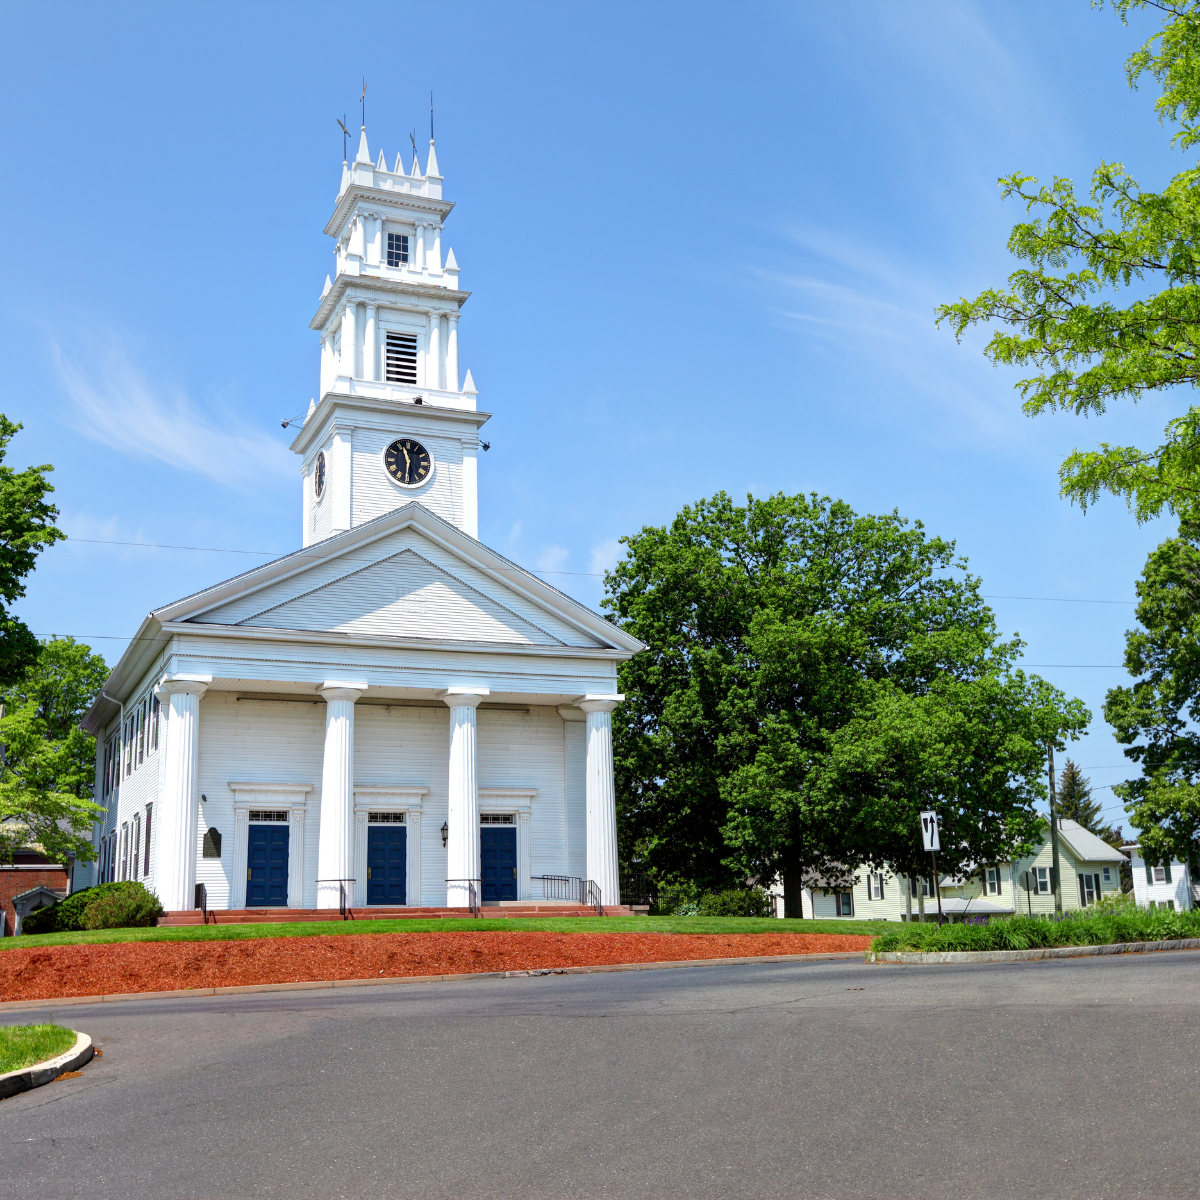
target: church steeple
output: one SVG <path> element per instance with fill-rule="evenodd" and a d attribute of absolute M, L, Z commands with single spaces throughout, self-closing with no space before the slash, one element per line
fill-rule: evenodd
<path fill-rule="evenodd" d="M 459 313 L 469 294 L 459 289 L 459 265 L 452 249 L 443 245 L 443 226 L 454 204 L 442 199 L 442 179 L 432 138 L 424 174 L 415 158 L 412 174 L 405 174 L 400 154 L 390 172 L 382 148 L 373 162 L 364 124 L 354 163 L 343 163 L 341 185 L 324 232 L 333 239 L 336 265 L 311 324 L 321 340 L 320 396 L 292 447 L 303 459 L 305 545 L 370 520 L 415 499 L 476 537 L 478 528 L 476 474 L 477 432 L 490 415 L 479 412 L 473 381 L 464 388 L 459 363 Z M 413 444 L 428 458 L 428 468 L 413 467 L 420 458 Z"/>

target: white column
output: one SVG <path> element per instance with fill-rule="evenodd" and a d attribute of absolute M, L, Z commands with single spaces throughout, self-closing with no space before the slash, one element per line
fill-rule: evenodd
<path fill-rule="evenodd" d="M 327 681 L 320 691 L 327 704 L 320 812 L 316 903 L 318 908 L 338 908 L 340 900 L 339 881 L 346 881 L 347 892 L 352 893 L 353 863 L 353 753 L 354 704 L 367 688 L 366 682 Z"/>
<path fill-rule="evenodd" d="M 623 699 L 624 695 L 615 694 L 604 696 L 585 696 L 578 705 L 586 714 L 586 876 L 600 887 L 602 903 L 606 906 L 620 904 L 615 802 L 615 790 L 612 748 L 611 713 Z"/>
<path fill-rule="evenodd" d="M 415 261 L 413 265 L 417 271 L 422 271 L 425 269 L 425 244 L 426 226 L 422 224 L 418 223 L 416 229 Z"/>
<path fill-rule="evenodd" d="M 157 848 L 154 887 L 160 901 L 168 911 L 192 910 L 195 906 L 195 889 L 198 819 L 198 733 L 199 703 L 212 677 L 190 676 L 162 680 L 156 688 L 156 694 L 167 715 L 166 742 L 158 802 L 155 812 Z"/>
<path fill-rule="evenodd" d="M 446 390 L 456 393 L 460 392 L 459 369 L 458 327 L 459 313 L 451 313 L 448 318 L 449 323 L 446 350 Z"/>
<path fill-rule="evenodd" d="M 424 386 L 429 389 L 437 389 L 441 388 L 440 379 L 441 354 L 440 343 L 440 315 L 436 313 L 431 313 L 429 319 L 428 350 L 426 358 L 426 378 Z"/>
<path fill-rule="evenodd" d="M 478 797 L 476 709 L 489 690 L 470 688 L 449 688 L 441 699 L 450 707 L 447 869 L 447 892 L 447 907 L 467 907 L 469 903 L 468 880 L 474 880 L 477 894 L 481 893 L 479 804 Z"/>
<path fill-rule="evenodd" d="M 323 334 L 321 340 L 320 387 L 320 395 L 322 396 L 331 389 L 333 381 L 337 374 L 337 366 L 333 351 L 333 335 L 331 331 Z"/>
<path fill-rule="evenodd" d="M 383 217 L 377 214 L 372 214 L 371 218 L 372 224 L 372 233 L 368 261 L 372 265 L 380 265 L 384 262 L 383 247 Z"/>
<path fill-rule="evenodd" d="M 351 378 L 355 377 L 355 354 L 357 338 L 356 324 L 357 307 L 354 301 L 350 300 L 344 306 L 341 324 L 341 342 L 339 368 L 339 374 Z"/>
<path fill-rule="evenodd" d="M 353 511 L 353 429 L 339 425 L 334 427 L 332 441 L 327 455 L 326 494 L 326 503 L 331 505 L 331 533 L 343 532 L 351 528 Z"/>
<path fill-rule="evenodd" d="M 528 809 L 517 812 L 518 900 L 532 900 L 531 863 L 531 813 Z"/>
<path fill-rule="evenodd" d="M 478 438 L 462 439 L 462 530 L 472 537 L 478 538 Z"/>
<path fill-rule="evenodd" d="M 429 252 L 429 260 L 428 264 L 430 272 L 440 274 L 442 269 L 441 250 L 441 226 L 432 226 L 432 246 Z"/>
<path fill-rule="evenodd" d="M 369 302 L 366 306 L 366 317 L 364 341 L 364 362 L 363 377 L 368 380 L 378 380 L 378 365 L 376 306 Z"/>

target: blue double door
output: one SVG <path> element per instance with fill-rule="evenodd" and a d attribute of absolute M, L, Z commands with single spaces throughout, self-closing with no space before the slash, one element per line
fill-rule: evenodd
<path fill-rule="evenodd" d="M 517 863 L 516 830 L 511 827 L 483 827 L 481 831 L 481 856 L 482 900 L 488 902 L 515 901 L 517 897 Z"/>
<path fill-rule="evenodd" d="M 247 890 L 246 899 L 247 907 L 286 906 L 288 890 L 288 868 L 290 827 L 286 824 L 250 824 L 249 829 Z"/>
<path fill-rule="evenodd" d="M 402 906 L 406 904 L 407 828 L 403 825 L 378 824 L 368 826 L 367 871 L 367 904 L 372 905 Z"/>

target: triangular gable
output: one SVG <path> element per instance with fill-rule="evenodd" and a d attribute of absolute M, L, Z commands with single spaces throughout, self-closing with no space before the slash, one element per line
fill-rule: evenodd
<path fill-rule="evenodd" d="M 603 643 L 512 589 L 411 526 L 339 554 L 319 557 L 308 567 L 189 618 L 194 622 L 319 632 L 324 631 L 442 641 L 450 640 L 547 646 L 599 647 Z"/>

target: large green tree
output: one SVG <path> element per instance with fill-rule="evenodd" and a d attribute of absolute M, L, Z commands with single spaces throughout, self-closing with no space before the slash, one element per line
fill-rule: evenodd
<path fill-rule="evenodd" d="M 1128 746 L 1125 755 L 1142 766 L 1142 777 L 1113 789 L 1125 801 L 1146 856 L 1153 862 L 1171 855 L 1184 861 L 1194 858 L 1200 839 L 1200 544 L 1200 521 L 1184 520 L 1178 535 L 1153 550 L 1137 586 L 1139 627 L 1126 634 L 1125 666 L 1136 679 L 1131 687 L 1116 687 L 1106 694 L 1105 717 L 1114 728 L 1118 741 Z"/>
<path fill-rule="evenodd" d="M 1017 383 L 1028 415 L 1063 409 L 1083 416 L 1103 414 L 1114 401 L 1135 401 L 1149 392 L 1195 388 L 1200 376 L 1200 173 L 1194 166 L 1175 176 L 1161 192 L 1144 190 L 1118 163 L 1101 162 L 1093 174 L 1087 198 L 1080 199 L 1072 180 L 1055 176 L 1048 186 L 1018 172 L 1000 180 L 1003 196 L 1019 199 L 1034 217 L 1013 227 L 1008 250 L 1025 265 L 1009 276 L 1007 285 L 939 307 L 936 315 L 960 336 L 977 323 L 994 327 L 984 352 L 995 363 L 1032 371 Z M 1073 451 L 1059 468 L 1063 495 L 1085 508 L 1105 492 L 1125 498 L 1140 522 L 1165 513 L 1189 514 L 1200 502 L 1200 407 L 1191 404 L 1170 421 L 1158 446 L 1099 445 Z M 1113 1 L 1122 20 L 1131 9 L 1158 9 L 1163 15 L 1163 28 L 1127 61 L 1127 76 L 1132 87 L 1147 72 L 1160 84 L 1159 119 L 1180 124 L 1174 140 L 1185 151 L 1200 142 L 1200 2 Z"/>
<path fill-rule="evenodd" d="M 621 667 L 621 686 L 628 699 L 615 715 L 614 746 L 623 855 L 645 861 L 658 876 L 717 888 L 747 875 L 784 880 L 786 910 L 798 914 L 800 886 L 815 873 L 830 877 L 863 862 L 868 831 L 850 823 L 862 794 L 830 784 L 830 758 L 848 743 L 850 728 L 869 732 L 872 706 L 941 694 L 954 683 L 983 688 L 973 703 L 988 704 L 984 691 L 1003 687 L 1020 642 L 999 640 L 992 615 L 951 544 L 896 516 L 859 516 L 844 503 L 814 496 L 750 498 L 740 507 L 723 493 L 684 509 L 668 528 L 647 527 L 626 539 L 627 557 L 608 575 L 606 606 L 618 622 L 650 647 Z M 999 801 L 995 810 L 1027 807 L 1023 794 Z M 962 754 L 980 750 L 964 732 L 954 744 Z M 918 754 L 924 745 L 914 718 L 909 727 Z M 1007 752 L 1003 739 L 992 739 L 990 754 Z M 937 718 L 938 701 L 930 699 L 924 717 Z M 978 797 L 977 819 L 993 811 Z M 912 807 L 907 790 L 898 801 Z M 962 803 L 973 803 L 964 785 Z"/>
<path fill-rule="evenodd" d="M 47 464 L 18 471 L 3 464 L 11 440 L 22 427 L 0 414 L 0 687 L 14 683 L 38 660 L 39 644 L 33 633 L 6 609 L 25 595 L 25 579 L 33 569 L 38 555 L 44 548 L 66 536 L 52 524 L 59 513 L 45 498 L 53 489 L 45 477 L 53 468 Z"/>
<path fill-rule="evenodd" d="M 17 682 L 0 693 L 5 715 L 0 719 L 0 742 L 3 746 L 3 760 L 0 764 L 0 861 L 11 861 L 15 850 L 38 844 L 48 856 L 62 862 L 71 853 L 84 862 L 95 857 L 90 837 L 93 823 L 104 811 L 92 800 L 95 772 L 95 740 L 80 728 L 80 722 L 108 675 L 103 658 L 70 638 L 54 638 L 41 643 L 36 661 Z"/>

